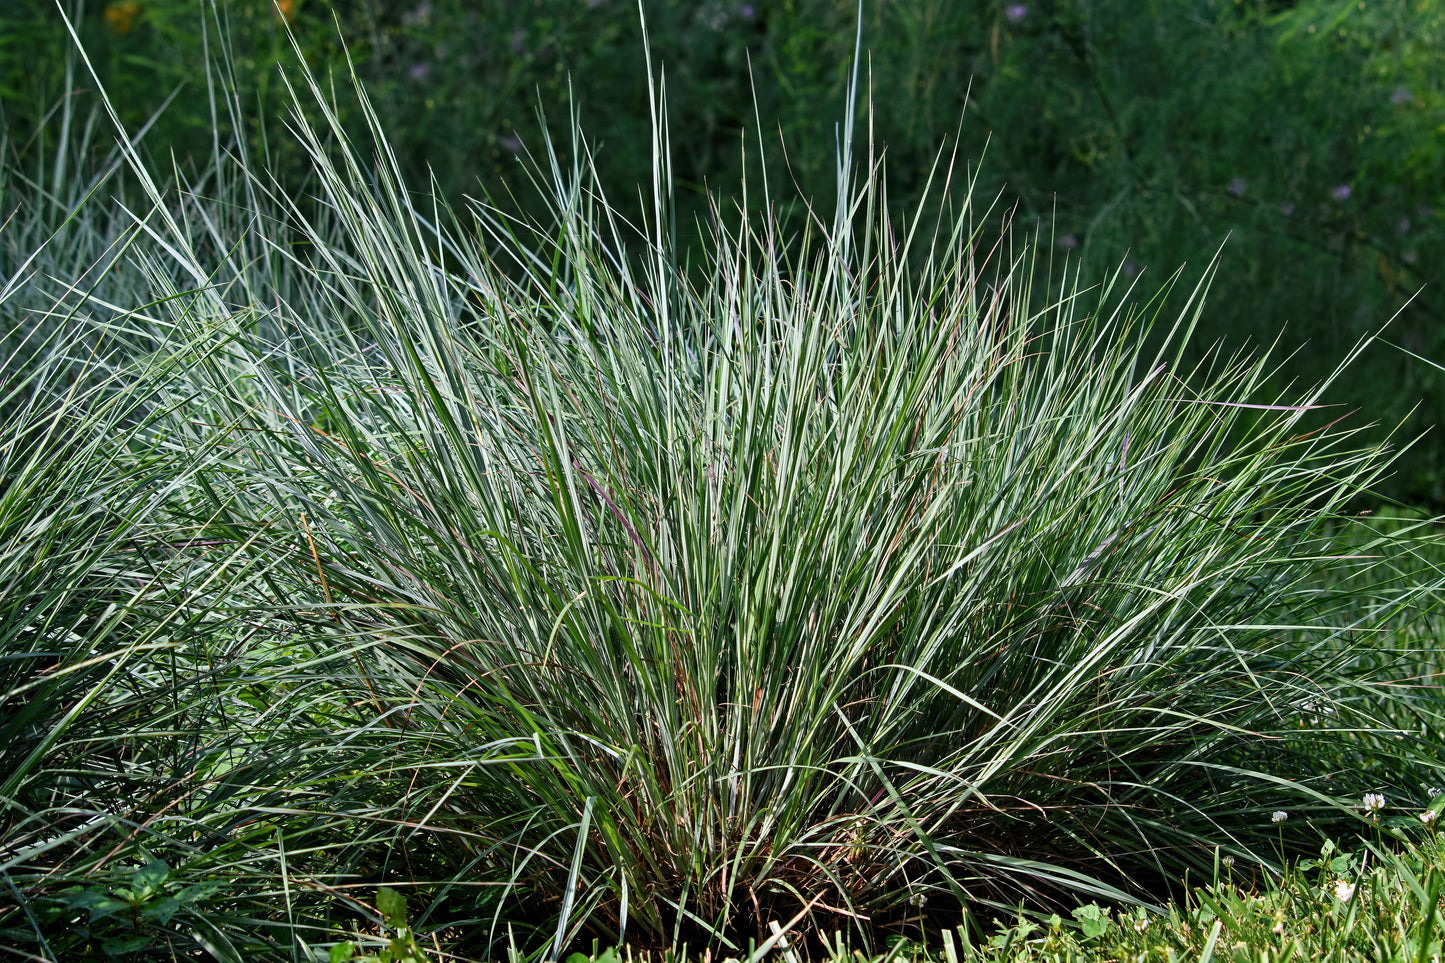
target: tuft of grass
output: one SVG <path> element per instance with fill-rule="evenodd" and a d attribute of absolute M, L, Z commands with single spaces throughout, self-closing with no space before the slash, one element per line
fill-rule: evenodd
<path fill-rule="evenodd" d="M 135 939 L 197 940 L 218 958 L 291 958 L 352 926 L 376 887 L 416 893 L 410 934 L 440 930 L 476 955 L 558 956 L 586 940 L 750 956 L 845 930 L 862 945 L 953 928 L 962 914 L 1052 914 L 1084 900 L 1155 910 L 1167 888 L 1226 854 L 1271 872 L 1321 830 L 1361 824 L 1360 792 L 1399 796 L 1441 765 L 1412 727 L 1429 694 L 1394 684 L 1420 667 L 1394 635 L 1429 598 L 1429 578 L 1398 579 L 1377 557 L 1397 550 L 1383 533 L 1362 550 L 1341 539 L 1349 509 L 1390 463 L 1325 404 L 1328 387 L 1262 397 L 1269 361 L 1216 351 L 1203 366 L 1183 365 L 1210 274 L 1166 317 L 1166 289 L 1138 306 L 1120 279 L 1094 292 L 972 200 L 943 220 L 890 221 L 881 158 L 855 155 L 850 94 L 834 207 L 788 238 L 772 220 L 714 210 L 704 262 L 678 265 L 671 242 L 665 88 L 653 85 L 655 174 L 647 225 L 625 224 L 607 202 L 582 135 L 536 159 L 536 184 L 553 202 L 551 222 L 523 223 L 481 200 L 464 212 L 408 190 L 372 113 L 369 159 L 304 72 L 294 128 L 315 167 L 305 205 L 220 149 L 188 190 L 165 194 L 134 147 L 122 149 L 150 208 L 130 216 L 127 297 L 79 299 L 75 321 L 103 345 L 113 390 L 36 392 L 35 416 L 4 428 L 7 458 L 40 451 L 40 468 L 6 467 L 16 541 L 37 514 L 78 525 L 93 553 L 7 563 L 43 579 L 7 605 L 74 604 L 77 616 L 6 636 L 10 705 L 56 676 L 35 654 L 62 650 L 87 670 L 27 718 L 33 792 L 8 789 L 3 869 L 18 900 L 3 924 L 49 956 L 95 945 L 83 892 L 114 895 L 160 860 L 169 917 L 135 915 Z"/>

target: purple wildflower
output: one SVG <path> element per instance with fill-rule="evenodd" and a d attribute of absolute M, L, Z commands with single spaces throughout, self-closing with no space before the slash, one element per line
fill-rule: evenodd
<path fill-rule="evenodd" d="M 1011 22 L 1017 23 L 1022 20 L 1027 16 L 1029 8 L 1025 5 L 1021 3 L 1011 3 L 1005 9 L 1005 16 Z"/>
<path fill-rule="evenodd" d="M 1245 193 L 1247 186 L 1247 182 L 1245 178 L 1241 177 L 1236 177 L 1231 180 L 1227 186 L 1228 192 L 1236 197 L 1241 197 Z"/>
<path fill-rule="evenodd" d="M 1340 184 L 1331 191 L 1331 196 L 1334 201 L 1339 202 L 1343 202 L 1351 198 L 1352 190 L 1348 184 Z"/>
<path fill-rule="evenodd" d="M 1068 250 L 1076 249 L 1079 245 L 1079 242 L 1076 236 L 1072 234 L 1066 234 L 1059 238 L 1058 245 Z"/>
<path fill-rule="evenodd" d="M 1391 104 L 1401 105 L 1410 102 L 1413 98 L 1413 93 L 1408 88 L 1400 87 L 1393 92 L 1390 97 Z"/>
<path fill-rule="evenodd" d="M 413 65 L 409 68 L 408 73 L 409 77 L 415 81 L 422 81 L 429 75 L 431 67 L 429 63 L 421 62 Z"/>

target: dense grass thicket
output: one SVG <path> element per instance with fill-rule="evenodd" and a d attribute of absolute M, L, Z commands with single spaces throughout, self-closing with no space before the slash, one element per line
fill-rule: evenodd
<path fill-rule="evenodd" d="M 289 194 L 241 143 L 184 174 L 121 142 L 126 191 L 57 155 L 42 169 L 4 169 L 7 249 L 18 253 L 0 294 L 7 348 L 0 428 L 0 707 L 0 940 L 42 959 L 206 952 L 218 960 L 323 958 L 381 915 L 432 947 L 473 959 L 540 958 L 602 943 L 740 957 L 769 948 L 882 947 L 891 935 L 934 942 L 966 920 L 1048 918 L 1097 901 L 1147 916 L 1222 862 L 1263 881 L 1328 837 L 1373 833 L 1381 858 L 1428 828 L 1416 815 L 1440 781 L 1435 539 L 1430 522 L 1368 524 L 1355 514 L 1392 457 L 1329 402 L 1332 383 L 1279 395 L 1268 356 L 1214 347 L 1187 361 L 1211 276 L 1185 284 L 1182 315 L 1119 275 L 1096 288 L 967 187 L 963 162 L 938 166 L 938 194 L 964 200 L 893 217 L 882 163 L 850 120 L 841 125 L 835 197 L 781 234 L 776 182 L 743 185 L 761 205 L 711 209 L 702 263 L 678 263 L 663 85 L 651 81 L 653 176 L 638 223 L 611 205 L 581 133 L 537 153 L 532 170 L 550 216 L 525 222 L 484 201 L 459 208 L 409 186 L 373 112 L 348 130 L 321 84 L 297 70 L 293 132 L 312 174 Z M 1391 800 L 1386 816 L 1360 807 L 1367 792 Z"/>

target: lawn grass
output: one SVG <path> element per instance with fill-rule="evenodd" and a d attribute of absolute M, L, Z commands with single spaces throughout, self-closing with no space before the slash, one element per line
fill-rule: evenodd
<path fill-rule="evenodd" d="M 316 958 L 382 917 L 407 925 L 459 959 L 556 958 L 590 945 L 744 959 L 770 949 L 944 952 L 959 920 L 1029 919 L 1000 954 L 1094 952 L 1076 907 L 1107 903 L 1116 925 L 1090 939 L 1121 953 L 1136 920 L 1193 920 L 1177 951 L 1206 955 L 1204 908 L 1247 943 L 1265 919 L 1225 888 L 1166 909 L 1191 881 L 1248 872 L 1272 906 L 1315 906 L 1319 934 L 1342 912 L 1285 867 L 1331 839 L 1373 834 L 1376 850 L 1322 880 L 1358 879 L 1360 907 L 1436 884 L 1417 811 L 1442 774 L 1436 633 L 1440 543 L 1430 520 L 1368 521 L 1357 514 L 1392 457 L 1328 407 L 1330 384 L 1268 396 L 1269 356 L 1216 351 L 1197 367 L 1181 363 L 1201 316 L 1209 271 L 1188 290 L 1082 289 L 1030 237 L 971 200 L 938 222 L 890 208 L 881 157 L 855 150 L 856 79 L 841 136 L 837 195 L 800 237 L 779 237 L 776 222 L 715 210 L 707 263 L 678 265 L 671 244 L 664 85 L 655 82 L 650 222 L 625 224 L 606 201 L 581 132 L 535 160 L 552 220 L 525 224 L 487 201 L 458 212 L 403 183 L 381 130 L 344 131 L 317 80 L 297 71 L 295 135 L 315 166 L 302 190 L 284 191 L 244 143 L 182 177 L 121 146 L 129 201 L 4 173 L 29 210 L 1 301 L 10 353 L 0 411 L 4 748 L 0 931 L 33 959 L 207 953 L 219 960 Z M 1359 925 L 1370 940 L 1392 938 L 1375 909 Z M 1360 800 L 1380 792 L 1395 805 L 1382 822 Z"/>

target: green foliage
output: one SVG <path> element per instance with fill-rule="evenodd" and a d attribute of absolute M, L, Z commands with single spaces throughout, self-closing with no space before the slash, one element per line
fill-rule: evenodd
<path fill-rule="evenodd" d="M 615 949 L 611 948 L 604 950 L 599 954 L 594 947 L 594 952 L 589 956 L 580 952 L 569 955 L 566 963 L 622 963 Z"/>
<path fill-rule="evenodd" d="M 895 218 L 879 162 L 845 124 L 833 203 L 775 213 L 717 207 L 691 262 L 668 235 L 677 210 L 660 117 L 645 139 L 655 179 L 638 229 L 619 214 L 577 130 L 530 171 L 550 212 L 532 223 L 480 202 L 462 211 L 412 193 L 364 95 L 359 131 L 316 76 L 300 72 L 295 151 L 312 165 L 303 205 L 247 153 L 213 150 L 200 172 L 170 189 L 140 151 L 121 147 L 130 197 L 45 191 L 79 178 L 6 171 L 5 189 L 35 197 L 0 304 L 10 340 L 3 432 L 4 720 L 9 732 L 0 864 L 17 901 L 0 906 L 0 924 L 37 957 L 63 958 L 69 926 L 140 929 L 153 947 L 231 959 L 286 959 L 356 927 L 346 892 L 377 887 L 384 954 L 420 957 L 417 928 L 475 956 L 560 957 L 587 938 L 735 954 L 847 927 L 860 946 L 929 937 L 969 914 L 1029 914 L 996 948 L 1033 944 L 1079 902 L 1111 902 L 1079 917 L 1101 942 L 1178 880 L 1209 871 L 1220 848 L 1268 874 L 1279 855 L 1312 851 L 1320 832 L 1393 831 L 1359 811 L 1363 791 L 1400 799 L 1440 773 L 1437 696 L 1414 680 L 1439 677 L 1427 636 L 1439 547 L 1429 525 L 1361 530 L 1346 510 L 1388 469 L 1388 454 L 1320 408 L 1333 386 L 1282 394 L 1265 360 L 1189 350 L 1211 273 L 1170 312 L 1169 292 L 1135 303 L 1121 274 L 1094 291 L 1027 231 L 994 232 L 991 209 L 942 193 Z M 242 115 L 235 86 L 215 113 Z M 145 847 L 140 871 L 115 859 Z"/>
<path fill-rule="evenodd" d="M 1108 924 L 1108 911 L 1100 908 L 1097 904 L 1091 903 L 1084 906 L 1075 907 L 1072 911 L 1072 915 L 1079 925 L 1080 932 L 1085 939 L 1095 939 L 1103 934 Z"/>
<path fill-rule="evenodd" d="M 357 955 L 358 945 L 351 941 L 334 944 L 330 949 L 328 955 L 329 963 L 415 963 L 427 963 L 427 957 L 416 941 L 416 936 L 408 924 L 405 897 L 391 887 L 380 887 L 377 896 L 377 910 L 382 915 L 384 929 L 390 933 L 385 945 L 373 953 Z"/>
<path fill-rule="evenodd" d="M 1327 840 L 1322 859 L 1303 861 L 1280 877 L 1266 874 L 1249 887 L 1227 878 L 1192 891 L 1160 915 L 1113 911 L 1093 904 L 1077 909 L 1074 916 L 1086 918 L 1078 931 L 1022 921 L 1016 926 L 1001 925 L 1001 932 L 976 949 L 962 932 L 964 953 L 954 956 L 952 935 L 945 940 L 950 962 L 956 958 L 1023 963 L 1059 959 L 1097 960 L 1312 961 L 1369 959 L 1405 963 L 1434 959 L 1441 951 L 1442 923 L 1445 919 L 1445 858 L 1435 839 L 1389 850 L 1364 842 L 1359 852 L 1343 853 Z"/>
<path fill-rule="evenodd" d="M 37 903 L 41 930 L 50 932 L 49 946 L 52 952 L 71 954 L 101 953 L 107 957 L 124 959 L 142 957 L 168 943 L 173 932 L 168 925 L 179 915 L 183 915 L 219 888 L 216 884 L 196 883 L 184 884 L 172 877 L 171 869 L 163 859 L 153 859 L 135 870 L 119 870 L 113 882 L 98 882 L 63 889 L 50 899 Z"/>

